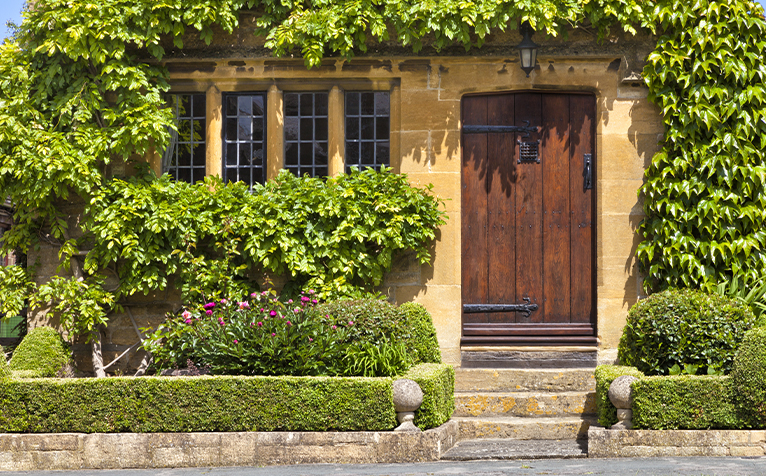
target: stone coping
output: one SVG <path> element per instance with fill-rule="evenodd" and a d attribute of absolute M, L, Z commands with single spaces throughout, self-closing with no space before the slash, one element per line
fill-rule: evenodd
<path fill-rule="evenodd" d="M 591 426 L 588 431 L 588 456 L 594 458 L 630 457 L 706 456 L 711 457 L 734 456 L 746 457 L 766 455 L 766 430 L 614 430 Z"/>
<path fill-rule="evenodd" d="M 404 463 L 436 461 L 458 441 L 458 423 L 449 421 L 440 427 L 421 432 L 224 432 L 198 433 L 96 433 L 92 434 L 72 433 L 48 434 L 0 434 L 0 471 L 154 468 L 249 466 L 328 463 L 372 464 L 377 463 Z"/>

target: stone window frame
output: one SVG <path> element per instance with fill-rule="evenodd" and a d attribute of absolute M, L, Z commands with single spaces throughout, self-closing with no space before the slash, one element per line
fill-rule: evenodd
<path fill-rule="evenodd" d="M 328 176 L 334 176 L 345 173 L 345 92 L 389 92 L 390 110 L 389 165 L 394 173 L 399 173 L 401 165 L 400 145 L 401 90 L 399 78 L 388 78 L 384 79 L 370 78 L 300 79 L 287 78 L 283 79 L 220 79 L 180 80 L 172 81 L 169 94 L 206 94 L 206 175 L 217 175 L 223 178 L 224 143 L 223 136 L 223 93 L 265 93 L 266 100 L 266 181 L 274 179 L 284 167 L 285 160 L 284 139 L 284 92 L 328 92 Z M 162 173 L 161 155 L 153 149 L 145 158 L 158 176 Z"/>

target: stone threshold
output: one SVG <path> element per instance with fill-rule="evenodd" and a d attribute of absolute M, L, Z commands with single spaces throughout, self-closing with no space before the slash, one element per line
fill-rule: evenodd
<path fill-rule="evenodd" d="M 766 456 L 766 430 L 614 430 L 591 426 L 588 431 L 588 457 L 593 458 L 638 457 L 667 457 L 696 456 L 719 457 L 728 456 L 749 457 Z"/>
<path fill-rule="evenodd" d="M 0 471 L 63 470 L 90 469 L 130 469 L 253 466 L 329 463 L 340 464 L 410 463 L 436 461 L 458 441 L 458 423 L 449 421 L 440 427 L 421 432 L 252 432 L 170 433 L 96 433 L 92 434 L 72 433 L 48 434 L 0 434 Z"/>

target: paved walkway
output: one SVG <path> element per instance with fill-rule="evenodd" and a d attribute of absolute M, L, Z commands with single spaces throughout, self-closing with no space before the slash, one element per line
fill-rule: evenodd
<path fill-rule="evenodd" d="M 725 458 L 580 459 L 565 459 L 514 461 L 443 462 L 412 464 L 366 465 L 321 465 L 275 466 L 260 468 L 217 468 L 134 470 L 99 470 L 31 472 L 8 472 L 1 475 L 66 476 L 70 475 L 87 476 L 323 476 L 427 476 L 450 475 L 489 476 L 522 475 L 526 476 L 551 475 L 682 475 L 696 476 L 766 475 L 766 458 L 732 458 Z"/>

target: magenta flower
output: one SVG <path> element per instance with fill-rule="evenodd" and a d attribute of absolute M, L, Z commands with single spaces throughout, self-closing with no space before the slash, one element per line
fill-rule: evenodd
<path fill-rule="evenodd" d="M 301 299 L 302 302 L 309 302 L 310 300 L 310 298 L 306 296 L 302 296 Z"/>
<path fill-rule="evenodd" d="M 250 309 L 249 303 L 245 301 L 241 302 L 238 302 L 239 307 L 241 310 L 244 309 Z"/>
<path fill-rule="evenodd" d="M 187 324 L 191 324 L 192 322 L 192 320 L 190 319 L 185 319 L 184 323 L 185 322 Z"/>
<path fill-rule="evenodd" d="M 349 326 L 353 326 L 354 324 L 354 322 L 353 321 L 349 321 Z"/>
<path fill-rule="evenodd" d="M 287 321 L 286 323 L 288 326 L 292 326 L 292 325 L 291 321 Z"/>
<path fill-rule="evenodd" d="M 234 344 L 238 344 L 238 340 L 236 339 L 234 339 L 233 342 Z"/>
<path fill-rule="evenodd" d="M 269 315 L 273 317 L 277 315 L 277 312 L 275 310 L 271 310 L 273 311 L 270 311 Z"/>
<path fill-rule="evenodd" d="M 316 292 L 312 289 L 311 289 L 307 292 L 310 294 L 314 294 Z"/>
<path fill-rule="evenodd" d="M 293 301 L 294 300 L 290 299 L 286 302 L 289 304 L 293 303 Z"/>
<path fill-rule="evenodd" d="M 266 309 L 262 308 L 261 307 L 260 312 L 264 312 L 265 310 Z"/>
<path fill-rule="evenodd" d="M 318 300 L 314 299 L 310 301 L 313 303 L 311 304 L 317 304 L 318 302 Z"/>
<path fill-rule="evenodd" d="M 332 328 L 334 330 L 338 329 L 337 328 L 337 326 L 333 325 Z"/>
<path fill-rule="evenodd" d="M 207 316 L 212 316 L 213 312 L 212 310 L 206 310 L 205 312 Z"/>
<path fill-rule="evenodd" d="M 310 343 L 311 341 L 312 343 L 313 339 L 309 337 L 308 339 Z"/>
<path fill-rule="evenodd" d="M 225 299 L 221 299 L 221 304 L 226 304 L 228 302 L 227 299 L 223 298 Z"/>
<path fill-rule="evenodd" d="M 272 333 L 271 336 L 274 337 L 277 335 L 274 333 Z"/>
<path fill-rule="evenodd" d="M 219 322 L 218 320 L 220 326 L 224 326 L 225 324 L 224 320 L 221 318 L 219 318 Z"/>
<path fill-rule="evenodd" d="M 262 327 L 263 325 L 263 323 L 262 322 L 258 322 L 257 325 L 258 327 Z"/>
<path fill-rule="evenodd" d="M 214 302 L 211 302 L 206 304 L 202 307 L 207 310 L 213 309 L 216 305 Z"/>
<path fill-rule="evenodd" d="M 299 308 L 295 308 L 293 312 L 296 313 L 298 313 L 302 310 Z"/>
<path fill-rule="evenodd" d="M 255 293 L 251 293 L 250 296 L 250 297 L 254 298 L 257 297 L 257 293 L 253 292 Z"/>

